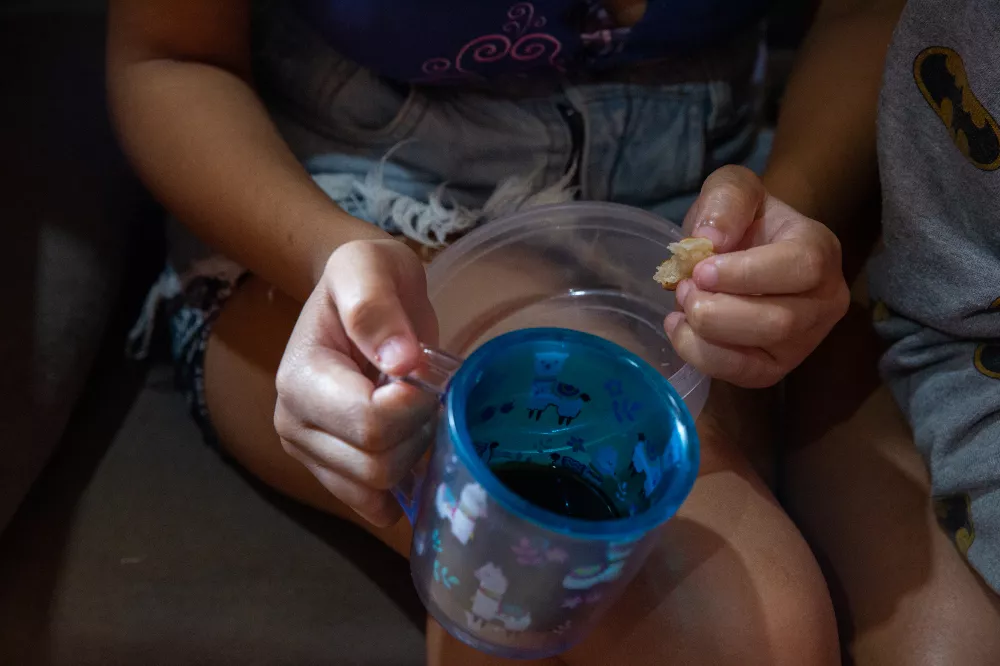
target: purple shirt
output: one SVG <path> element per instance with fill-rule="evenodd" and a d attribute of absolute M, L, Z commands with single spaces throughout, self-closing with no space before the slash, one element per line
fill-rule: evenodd
<path fill-rule="evenodd" d="M 566 71 L 604 67 L 702 49 L 724 40 L 762 20 L 769 0 L 649 0 L 645 17 L 632 28 L 618 27 L 599 0 L 537 0 L 531 3 L 508 0 L 297 0 L 297 7 L 340 53 L 388 78 L 406 82 L 439 83 L 479 80 L 540 69 Z"/>

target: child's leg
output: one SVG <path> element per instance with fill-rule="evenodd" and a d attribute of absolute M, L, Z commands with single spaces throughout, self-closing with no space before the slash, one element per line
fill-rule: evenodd
<path fill-rule="evenodd" d="M 1000 664 L 1000 602 L 969 567 L 937 523 L 929 497 L 930 485 L 925 465 L 913 444 L 909 429 L 887 391 L 882 388 L 848 421 L 790 459 L 788 499 L 800 524 L 830 568 L 832 588 L 840 590 L 843 638 L 857 666 L 916 666 L 936 664 Z"/>
<path fill-rule="evenodd" d="M 562 658 L 568 664 L 650 663 L 725 664 L 787 664 L 797 666 L 839 663 L 832 611 L 822 578 L 803 540 L 737 450 L 704 428 L 702 475 L 679 515 L 664 528 L 660 545 L 624 597 L 598 630 L 581 646 Z M 206 361 L 206 386 L 211 417 L 224 446 L 250 471 L 287 494 L 343 517 L 361 522 L 322 489 L 298 463 L 284 453 L 273 431 L 274 373 L 297 314 L 298 306 L 253 278 L 230 299 L 213 330 Z M 436 663 L 492 663 L 488 659 L 431 630 L 429 645 Z M 390 546 L 406 555 L 410 530 L 404 523 L 392 529 L 372 531 Z"/>
<path fill-rule="evenodd" d="M 788 392 L 792 411 L 809 414 L 810 428 L 797 429 L 797 449 L 787 460 L 786 498 L 792 513 L 827 567 L 840 616 L 842 639 L 858 666 L 920 666 L 926 664 L 1000 664 L 1000 600 L 969 567 L 938 523 L 930 499 L 931 487 L 926 465 L 916 450 L 910 428 L 874 373 L 879 347 L 867 312 L 858 308 L 848 316 L 804 367 L 807 377 L 797 377 Z"/>

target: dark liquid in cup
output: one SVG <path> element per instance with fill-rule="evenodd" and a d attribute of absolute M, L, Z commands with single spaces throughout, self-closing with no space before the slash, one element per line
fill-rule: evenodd
<path fill-rule="evenodd" d="M 604 492 L 568 469 L 521 462 L 499 464 L 490 468 L 494 475 L 511 491 L 538 507 L 553 513 L 576 519 L 600 521 L 620 518 L 621 514 Z"/>

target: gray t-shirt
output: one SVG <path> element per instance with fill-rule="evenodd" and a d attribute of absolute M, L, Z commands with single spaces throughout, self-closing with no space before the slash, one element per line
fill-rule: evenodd
<path fill-rule="evenodd" d="M 956 337 L 1000 338 L 1000 312 L 989 308 L 1000 296 L 1000 131 L 996 118 L 1000 117 L 1000 3 L 995 0 L 911 0 L 899 25 L 887 64 L 879 114 L 879 152 L 883 191 L 885 251 L 873 265 L 872 281 L 882 301 L 894 312 Z"/>
<path fill-rule="evenodd" d="M 879 110 L 878 145 L 883 194 L 884 249 L 869 267 L 877 328 L 892 344 L 882 363 L 883 373 L 912 425 L 916 443 L 928 461 L 939 516 L 959 548 L 995 589 L 1000 590 L 1000 124 L 1000 0 L 910 0 L 898 25 L 887 60 Z"/>

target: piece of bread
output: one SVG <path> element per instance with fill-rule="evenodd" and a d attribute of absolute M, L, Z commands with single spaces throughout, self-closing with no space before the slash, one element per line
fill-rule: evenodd
<path fill-rule="evenodd" d="M 690 278 L 696 265 L 703 260 L 714 255 L 714 247 L 710 240 L 703 238 L 686 238 L 678 242 L 670 244 L 668 248 L 673 256 L 658 267 L 653 279 L 665 289 L 671 291 L 675 290 L 681 281 Z"/>

